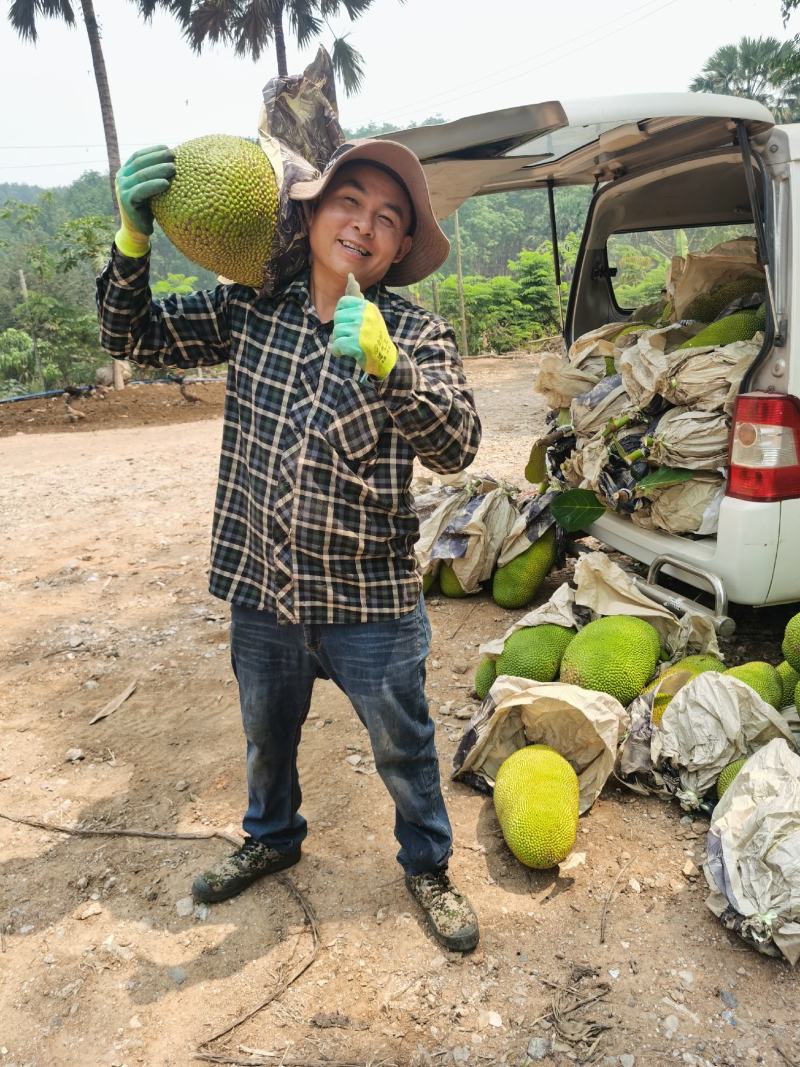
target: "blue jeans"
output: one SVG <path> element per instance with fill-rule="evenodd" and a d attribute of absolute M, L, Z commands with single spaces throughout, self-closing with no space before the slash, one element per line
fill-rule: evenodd
<path fill-rule="evenodd" d="M 308 827 L 299 811 L 302 799 L 297 770 L 297 752 L 316 677 L 330 677 L 346 695 L 369 733 L 377 771 L 396 805 L 395 834 L 400 846 L 397 858 L 407 874 L 421 874 L 446 868 L 452 846 L 452 833 L 441 790 L 433 726 L 424 692 L 426 659 L 432 634 L 422 598 L 414 610 L 400 618 L 357 624 L 278 624 L 274 613 L 232 605 L 231 658 L 238 684 L 247 751 L 248 807 L 243 823 L 246 834 L 283 853 L 301 845 Z"/>

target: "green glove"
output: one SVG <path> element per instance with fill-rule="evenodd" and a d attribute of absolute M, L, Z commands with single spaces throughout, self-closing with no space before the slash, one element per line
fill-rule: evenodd
<path fill-rule="evenodd" d="M 354 358 L 366 374 L 382 379 L 390 373 L 397 361 L 397 349 L 389 336 L 384 319 L 376 306 L 362 297 L 345 295 L 337 303 L 333 319 L 332 350 L 334 355 Z"/>
<path fill-rule="evenodd" d="M 137 150 L 120 169 L 116 176 L 116 190 L 122 225 L 115 236 L 115 244 L 122 254 L 135 258 L 146 255 L 150 247 L 149 238 L 153 231 L 153 215 L 148 201 L 154 196 L 165 191 L 175 174 L 174 152 L 164 144 Z"/>

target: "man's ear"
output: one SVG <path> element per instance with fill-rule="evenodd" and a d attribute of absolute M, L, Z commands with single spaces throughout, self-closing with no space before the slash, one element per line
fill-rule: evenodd
<path fill-rule="evenodd" d="M 402 240 L 397 252 L 392 262 L 396 263 L 402 260 L 407 255 L 411 248 L 413 243 L 413 238 L 409 235 L 405 235 Z"/>

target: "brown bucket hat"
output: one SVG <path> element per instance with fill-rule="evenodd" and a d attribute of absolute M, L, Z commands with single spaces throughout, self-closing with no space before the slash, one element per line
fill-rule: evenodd
<path fill-rule="evenodd" d="M 423 279 L 440 267 L 449 256 L 450 244 L 434 216 L 424 171 L 416 155 L 404 145 L 390 140 L 362 139 L 343 144 L 335 151 L 319 179 L 295 183 L 290 190 L 290 199 L 308 202 L 319 197 L 340 167 L 345 163 L 360 161 L 374 163 L 393 172 L 407 191 L 415 213 L 415 224 L 412 236 L 412 247 L 404 258 L 390 267 L 383 279 L 384 284 L 395 286 L 408 285 Z"/>

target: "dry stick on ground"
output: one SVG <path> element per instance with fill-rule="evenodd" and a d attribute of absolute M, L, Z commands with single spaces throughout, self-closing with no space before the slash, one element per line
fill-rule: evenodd
<path fill-rule="evenodd" d="M 600 944 L 605 943 L 605 932 L 607 913 L 616 887 L 621 877 L 633 861 L 632 857 L 619 871 L 604 902 L 601 915 L 600 930 Z"/>
<path fill-rule="evenodd" d="M 301 1058 L 285 1058 L 279 1054 L 264 1051 L 263 1056 L 268 1058 L 255 1059 L 251 1056 L 246 1059 L 228 1055 L 210 1053 L 196 1054 L 196 1058 L 201 1059 L 207 1062 L 238 1067 L 264 1067 L 274 1061 L 276 1067 L 395 1067 L 388 1061 L 359 1061 L 326 1059 L 322 1060 L 312 1060 Z"/>
<path fill-rule="evenodd" d="M 0 818 L 15 823 L 52 832 L 78 836 L 120 836 L 165 839 L 187 840 L 221 838 L 237 847 L 241 847 L 241 839 L 224 831 L 174 832 L 165 832 L 118 828 L 78 828 L 58 826 L 37 820 L 12 816 L 0 811 Z"/>
<path fill-rule="evenodd" d="M 271 993 L 253 1008 L 242 1015 L 233 1022 L 206 1039 L 198 1045 L 195 1054 L 196 1058 L 218 1063 L 238 1064 L 244 1062 L 234 1058 L 220 1058 L 220 1054 L 210 1053 L 206 1047 L 226 1035 L 259 1012 L 279 996 L 312 965 L 318 954 L 320 941 L 318 924 L 313 910 L 293 881 L 287 875 L 279 874 L 277 879 L 294 897 L 301 907 L 311 930 L 312 938 L 312 949 L 305 959 L 299 964 L 287 978 L 281 979 Z M 305 1061 L 295 1061 L 296 1067 Z M 255 1065 L 259 1062 L 251 1060 L 251 1064 Z"/>
<path fill-rule="evenodd" d="M 465 615 L 459 624 L 447 639 L 452 640 L 457 634 L 479 605 L 476 602 Z"/>

